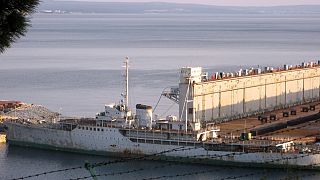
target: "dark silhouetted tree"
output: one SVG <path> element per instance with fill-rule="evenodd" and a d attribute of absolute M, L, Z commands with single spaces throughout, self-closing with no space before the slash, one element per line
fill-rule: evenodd
<path fill-rule="evenodd" d="M 26 34 L 27 28 L 30 24 L 29 15 L 34 12 L 36 7 L 39 3 L 39 0 L 0 0 L 0 53 L 4 52 L 6 48 L 10 47 L 11 43 L 15 42 L 18 38 Z"/>

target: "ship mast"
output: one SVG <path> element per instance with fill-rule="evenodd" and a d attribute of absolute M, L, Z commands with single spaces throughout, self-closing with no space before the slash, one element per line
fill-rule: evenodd
<path fill-rule="evenodd" d="M 129 57 L 126 57 L 124 62 L 125 66 L 125 82 L 126 86 L 125 91 L 125 103 L 126 119 L 127 119 L 128 108 L 129 102 L 129 66 L 128 68 L 129 62 Z"/>

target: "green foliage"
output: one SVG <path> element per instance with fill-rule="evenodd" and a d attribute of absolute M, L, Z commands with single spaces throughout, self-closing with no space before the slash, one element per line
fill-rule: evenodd
<path fill-rule="evenodd" d="M 6 48 L 10 47 L 11 43 L 15 42 L 17 39 L 25 34 L 27 30 L 27 27 L 30 26 L 29 14 L 34 12 L 36 7 L 39 3 L 39 0 L 0 0 L 0 53 L 4 52 Z"/>

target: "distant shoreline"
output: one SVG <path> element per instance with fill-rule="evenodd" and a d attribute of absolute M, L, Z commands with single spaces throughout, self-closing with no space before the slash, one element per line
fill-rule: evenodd
<path fill-rule="evenodd" d="M 143 14 L 147 13 L 166 14 L 235 14 L 233 15 L 241 14 L 309 14 L 320 14 L 320 5 L 302 5 L 280 6 L 262 6 L 258 7 L 252 6 L 218 6 L 212 5 L 190 4 L 169 3 L 157 2 L 142 3 L 134 2 L 127 3 L 123 2 L 99 2 L 77 1 L 48 1 L 48 0 L 41 3 L 38 9 L 39 12 L 46 13 L 55 13 L 59 14 L 72 13 L 92 13 L 123 14 Z"/>
<path fill-rule="evenodd" d="M 162 15 L 181 16 L 212 16 L 221 17 L 226 16 L 224 17 L 243 16 L 257 16 L 255 17 L 262 16 L 306 16 L 319 16 L 320 14 L 320 13 L 308 14 L 295 14 L 297 13 L 289 14 L 222 14 L 224 13 L 219 14 L 215 14 L 205 13 L 200 14 L 194 13 L 196 14 L 190 13 L 146 13 L 105 13 L 85 12 L 75 12 L 57 13 L 39 12 L 41 11 L 37 12 L 36 11 L 35 15 Z"/>

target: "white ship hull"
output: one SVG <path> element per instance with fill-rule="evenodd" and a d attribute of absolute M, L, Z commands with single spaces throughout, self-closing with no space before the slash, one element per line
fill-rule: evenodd
<path fill-rule="evenodd" d="M 7 129 L 7 141 L 11 144 L 39 147 L 49 149 L 86 153 L 91 154 L 108 155 L 129 155 L 133 156 L 140 155 L 150 155 L 160 153 L 159 156 L 154 156 L 164 160 L 173 160 L 190 162 L 211 164 L 228 165 L 272 167 L 287 167 L 289 166 L 306 169 L 320 169 L 320 154 L 277 153 L 249 153 L 207 150 L 203 147 L 189 146 L 191 145 L 186 146 L 182 143 L 178 145 L 170 145 L 147 143 L 139 143 L 131 141 L 129 138 L 121 134 L 118 128 L 98 127 L 104 131 L 93 131 L 76 128 L 70 131 L 60 130 L 40 127 L 34 125 L 30 125 L 12 122 L 6 122 Z M 172 151 L 169 150 L 180 148 L 180 150 Z M 164 151 L 169 151 L 166 153 L 160 154 Z"/>

